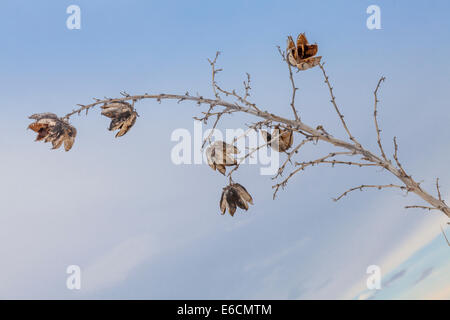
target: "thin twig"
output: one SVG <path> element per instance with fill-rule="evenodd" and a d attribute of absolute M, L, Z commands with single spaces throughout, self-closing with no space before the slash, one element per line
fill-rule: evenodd
<path fill-rule="evenodd" d="M 436 186 L 438 197 L 439 200 L 442 201 L 443 201 L 441 195 L 439 183 L 439 178 L 436 178 Z"/>
<path fill-rule="evenodd" d="M 307 162 L 295 163 L 295 165 L 299 167 L 294 170 L 282 181 L 272 186 L 275 190 L 273 194 L 273 198 L 275 199 L 276 195 L 278 192 L 280 187 L 284 188 L 292 177 L 299 172 L 304 170 L 306 167 L 313 166 L 326 160 L 327 159 L 334 157 L 338 155 L 352 155 L 355 153 L 349 152 L 333 152 L 321 158 Z"/>
<path fill-rule="evenodd" d="M 431 211 L 432 210 L 440 210 L 440 209 L 433 207 L 418 205 L 409 205 L 411 206 L 406 206 L 403 208 L 408 209 L 422 209 Z"/>
<path fill-rule="evenodd" d="M 381 130 L 380 131 L 379 126 L 377 118 L 377 108 L 379 100 L 378 99 L 378 91 L 382 82 L 384 82 L 386 78 L 384 76 L 380 78 L 374 91 L 374 119 L 377 135 L 377 140 L 380 151 L 382 156 L 384 160 L 389 161 L 384 151 L 382 146 L 380 134 Z"/>
<path fill-rule="evenodd" d="M 222 69 L 218 69 L 218 70 L 215 69 L 215 65 L 217 61 L 219 54 L 220 56 L 220 51 L 217 51 L 214 59 L 212 60 L 208 59 L 209 64 L 210 63 L 212 71 L 212 87 L 214 94 L 217 99 L 220 99 L 220 97 L 216 89 L 216 84 L 215 77 L 218 72 L 222 71 Z"/>
<path fill-rule="evenodd" d="M 291 160 L 294 155 L 297 154 L 297 153 L 302 146 L 303 146 L 308 142 L 312 141 L 313 139 L 312 137 L 308 137 L 300 142 L 292 151 L 288 152 L 287 153 L 288 157 L 279 169 L 277 175 L 271 179 L 276 179 L 277 177 L 282 175 L 286 166 Z"/>
<path fill-rule="evenodd" d="M 370 163 L 361 163 L 357 162 L 345 161 L 332 160 L 330 161 L 325 160 L 320 162 L 320 163 L 324 163 L 333 164 L 331 165 L 339 164 L 352 165 L 360 167 L 377 166 L 378 166 L 378 164 Z"/>
<path fill-rule="evenodd" d="M 393 156 L 395 161 L 403 176 L 407 177 L 408 176 L 402 166 L 398 159 L 398 145 L 396 139 L 396 137 L 393 138 L 394 146 L 394 154 Z"/>
<path fill-rule="evenodd" d="M 343 155 L 354 155 L 354 153 L 350 152 L 332 152 L 327 155 L 323 157 L 319 158 L 315 160 L 304 162 L 296 162 L 295 165 L 304 167 L 321 163 L 325 161 L 327 159 L 332 158 L 336 156 Z"/>
<path fill-rule="evenodd" d="M 220 100 L 219 91 L 227 96 L 233 96 L 240 102 L 246 105 L 250 108 L 255 109 L 258 113 L 262 111 L 254 104 L 247 100 L 250 95 L 250 91 L 251 87 L 250 86 L 251 78 L 249 73 L 246 74 L 248 80 L 243 82 L 244 86 L 244 95 L 243 97 L 237 94 L 235 90 L 229 91 L 224 89 L 219 86 L 215 79 L 215 75 L 223 69 L 216 69 L 215 66 L 217 62 L 217 59 L 220 53 L 221 52 L 217 52 L 214 60 L 208 60 L 212 68 L 212 84 L 214 93 L 216 98 Z"/>
<path fill-rule="evenodd" d="M 290 104 L 296 120 L 300 120 L 297 111 L 295 107 L 295 102 L 296 92 L 298 89 L 295 84 L 293 77 L 292 67 L 291 66 L 287 58 L 286 61 L 289 71 L 289 75 L 292 87 L 292 95 L 291 102 Z"/>
<path fill-rule="evenodd" d="M 321 68 L 325 80 L 324 80 L 328 87 L 330 94 L 331 100 L 330 100 L 334 107 L 340 119 L 342 124 L 350 139 L 352 141 L 358 146 L 360 147 L 361 145 L 356 139 L 350 132 L 344 119 L 343 115 L 340 111 L 338 105 L 337 107 L 336 99 L 333 92 L 333 88 L 330 83 L 329 78 L 324 68 L 324 63 L 319 63 L 319 67 Z"/>
<path fill-rule="evenodd" d="M 402 190 L 406 190 L 406 187 L 404 186 L 397 185 L 391 184 L 387 184 L 389 185 L 361 185 L 357 187 L 352 188 L 348 190 L 342 194 L 338 197 L 333 199 L 334 201 L 338 201 L 339 200 L 350 193 L 356 190 L 364 191 L 363 190 L 363 189 L 368 188 L 375 188 L 379 190 L 386 188 L 398 188 Z"/>
<path fill-rule="evenodd" d="M 442 227 L 443 226 L 440 226 L 442 233 L 443 234 L 448 246 L 450 246 L 450 243 Z"/>
<path fill-rule="evenodd" d="M 242 157 L 240 158 L 238 162 L 234 167 L 228 174 L 228 175 L 230 178 L 233 173 L 233 172 L 237 170 L 243 162 L 246 159 L 251 156 L 257 151 L 264 147 L 269 145 L 272 142 L 268 141 L 266 143 L 262 144 L 255 148 L 251 150 L 246 154 Z M 272 138 L 274 140 L 280 138 L 280 137 L 282 133 L 280 130 L 280 133 L 276 135 Z"/>
<path fill-rule="evenodd" d="M 292 96 L 290 105 L 295 117 L 295 119 L 299 121 L 300 119 L 297 112 L 295 105 L 296 92 L 298 89 L 295 84 L 295 82 L 293 76 L 292 68 L 287 57 L 287 53 L 281 50 L 280 46 L 277 46 L 279 53 L 281 56 L 283 61 L 287 64 L 289 72 L 289 76 L 292 88 Z"/>

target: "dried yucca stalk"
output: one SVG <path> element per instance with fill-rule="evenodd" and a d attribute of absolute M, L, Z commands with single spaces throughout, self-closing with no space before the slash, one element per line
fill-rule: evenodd
<path fill-rule="evenodd" d="M 335 166 L 343 164 L 358 167 L 376 167 L 387 171 L 400 182 L 399 184 L 371 185 L 362 185 L 349 189 L 336 198 L 336 201 L 355 190 L 395 188 L 415 194 L 428 204 L 424 205 L 405 206 L 408 208 L 416 208 L 440 211 L 450 218 L 450 209 L 441 197 L 438 178 L 436 181 L 437 196 L 433 196 L 422 188 L 405 170 L 398 158 L 398 145 L 394 137 L 394 154 L 390 160 L 384 151 L 381 139 L 377 116 L 378 92 L 385 77 L 380 78 L 374 91 L 374 118 L 378 151 L 371 151 L 364 147 L 352 134 L 337 103 L 332 86 L 324 68 L 324 63 L 320 63 L 322 57 L 316 55 L 318 51 L 318 44 L 309 44 L 305 34 L 299 34 L 296 44 L 289 36 L 286 51 L 279 50 L 283 60 L 288 66 L 290 82 L 292 86 L 292 95 L 290 105 L 294 118 L 285 118 L 266 111 L 250 101 L 250 74 L 244 82 L 244 94 L 239 94 L 234 90 L 227 90 L 218 85 L 216 77 L 221 70 L 216 68 L 218 52 L 213 60 L 209 60 L 212 70 L 212 87 L 215 98 L 206 98 L 199 95 L 193 96 L 188 93 L 182 94 L 155 94 L 131 95 L 122 91 L 122 97 L 116 98 L 97 99 L 94 103 L 83 105 L 61 118 L 49 113 L 31 116 L 36 122 L 30 125 L 31 129 L 38 133 L 38 140 L 51 141 L 55 149 L 64 142 L 67 151 L 71 149 L 77 131 L 67 122 L 70 117 L 98 106 L 102 106 L 102 114 L 112 119 L 109 130 L 119 130 L 116 137 L 123 136 L 135 123 L 137 114 L 134 108 L 135 103 L 145 99 L 152 99 L 159 102 L 163 100 L 192 101 L 200 105 L 206 105 L 210 107 L 197 119 L 207 123 L 210 118 L 215 118 L 213 130 L 224 116 L 234 113 L 244 113 L 255 117 L 258 121 L 248 127 L 250 129 L 261 130 L 267 145 L 276 151 L 286 154 L 286 158 L 273 178 L 282 180 L 273 185 L 274 197 L 280 189 L 285 187 L 289 180 L 310 166 L 325 164 Z M 292 68 L 302 71 L 316 67 L 320 68 L 329 91 L 332 105 L 338 116 L 339 120 L 347 135 L 347 139 L 339 139 L 328 133 L 323 126 L 313 127 L 302 121 L 295 106 L 296 88 Z M 251 150 L 238 162 L 233 156 L 238 153 L 234 146 L 215 141 L 207 150 L 208 163 L 211 168 L 225 175 L 227 166 L 233 167 L 227 175 L 230 183 L 223 190 L 220 203 L 220 210 L 223 214 L 227 210 L 233 216 L 237 207 L 248 210 L 248 203 L 253 203 L 252 198 L 242 185 L 235 183 L 232 178 L 233 173 L 240 168 L 240 163 L 257 150 Z M 294 157 L 302 147 L 311 142 L 326 142 L 331 148 L 329 153 L 320 158 L 304 162 L 294 162 Z M 291 171 L 284 180 L 282 176 L 290 164 L 294 165 Z M 356 161 L 348 161 L 340 157 L 355 157 Z"/>

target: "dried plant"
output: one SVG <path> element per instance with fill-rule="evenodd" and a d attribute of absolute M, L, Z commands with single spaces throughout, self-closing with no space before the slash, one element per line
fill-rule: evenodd
<path fill-rule="evenodd" d="M 291 65 L 296 67 L 300 70 L 306 70 L 316 66 L 319 64 L 322 57 L 314 57 L 318 51 L 318 44 L 309 44 L 305 34 L 303 33 L 298 35 L 297 44 L 295 44 L 291 36 L 288 37 L 288 48 L 287 46 L 288 61 Z"/>
<path fill-rule="evenodd" d="M 223 188 L 223 190 L 220 202 L 220 209 L 223 215 L 228 208 L 229 215 L 234 216 L 237 207 L 246 210 L 249 208 L 248 203 L 253 204 L 253 200 L 251 196 L 245 188 L 241 185 L 237 183 L 231 183 L 231 184 Z"/>
<path fill-rule="evenodd" d="M 37 141 L 51 142 L 53 146 L 53 149 L 58 149 L 64 142 L 65 151 L 69 151 L 72 147 L 77 133 L 76 129 L 67 122 L 61 119 L 56 115 L 52 113 L 44 113 L 40 114 L 34 114 L 28 118 L 35 120 L 35 122 L 29 125 L 28 128 L 38 133 L 36 140 Z"/>
<path fill-rule="evenodd" d="M 118 130 L 120 131 L 116 134 L 116 138 L 125 135 L 131 128 L 134 125 L 138 115 L 133 106 L 126 102 L 122 101 L 103 105 L 101 114 L 111 119 L 109 130 L 111 131 Z"/>
<path fill-rule="evenodd" d="M 225 166 L 232 166 L 237 164 L 237 160 L 233 156 L 234 154 L 238 154 L 239 152 L 238 148 L 222 141 L 216 141 L 207 148 L 206 152 L 207 160 L 209 165 L 213 170 L 217 170 L 225 176 L 226 170 Z"/>
<path fill-rule="evenodd" d="M 261 133 L 268 146 L 269 146 L 274 150 L 278 152 L 284 152 L 292 146 L 293 142 L 293 131 L 289 128 L 284 130 L 279 128 L 279 126 L 275 126 L 273 131 L 273 135 L 265 130 L 261 130 Z"/>
<path fill-rule="evenodd" d="M 260 130 L 266 140 L 266 144 L 247 152 L 244 157 L 237 161 L 231 156 L 238 153 L 234 146 L 218 142 L 211 144 L 211 136 L 207 137 L 203 144 L 210 143 L 207 153 L 209 166 L 225 175 L 225 166 L 234 166 L 228 174 L 229 184 L 223 191 L 220 203 L 220 209 L 223 214 L 227 208 L 232 216 L 238 206 L 246 210 L 253 200 L 243 186 L 233 182 L 232 174 L 239 169 L 242 162 L 263 146 L 268 145 L 276 151 L 282 152 L 287 156 L 273 179 L 280 179 L 272 186 L 274 199 L 279 190 L 287 185 L 290 179 L 309 167 L 317 165 L 345 165 L 359 167 L 376 167 L 385 170 L 398 180 L 398 184 L 391 183 L 383 185 L 366 184 L 351 188 L 334 199 L 336 202 L 356 190 L 377 189 L 396 189 L 415 194 L 427 204 L 404 207 L 439 211 L 450 218 L 450 208 L 441 197 L 439 179 L 436 179 L 436 197 L 422 188 L 421 183 L 416 181 L 406 171 L 399 160 L 397 139 L 393 138 L 394 155 L 389 159 L 382 144 L 378 119 L 379 89 L 386 78 L 382 77 L 377 82 L 373 95 L 373 113 L 376 137 L 378 148 L 376 152 L 368 149 L 352 134 L 337 103 L 333 88 L 320 57 L 316 56 L 318 49 L 318 44 L 309 44 L 304 34 L 299 34 L 296 45 L 290 36 L 285 51 L 278 47 L 282 60 L 287 64 L 292 91 L 290 107 L 294 118 L 288 118 L 273 114 L 258 106 L 250 100 L 251 80 L 249 73 L 244 82 L 243 94 L 239 94 L 236 90 L 228 90 L 221 87 L 216 80 L 218 73 L 223 70 L 216 67 L 219 51 L 213 60 L 208 60 L 211 66 L 211 82 L 214 98 L 206 98 L 200 95 L 180 94 L 153 94 L 131 95 L 125 92 L 121 92 L 122 97 L 116 98 L 95 99 L 91 104 L 83 105 L 61 118 L 49 113 L 31 116 L 36 122 L 30 125 L 31 129 L 38 132 L 38 139 L 53 143 L 55 149 L 64 141 L 67 151 L 72 145 L 77 131 L 67 122 L 73 115 L 87 112 L 97 106 L 102 106 L 102 114 L 112 119 L 109 130 L 119 130 L 117 136 L 122 136 L 130 129 L 136 120 L 137 114 L 134 108 L 134 103 L 147 99 L 151 99 L 160 102 L 164 100 L 191 101 L 199 105 L 209 106 L 202 116 L 194 118 L 207 123 L 211 118 L 215 119 L 212 128 L 214 130 L 222 118 L 229 114 L 244 113 L 255 117 L 258 121 L 248 126 L 250 130 Z M 329 92 L 331 104 L 347 136 L 343 140 L 331 134 L 322 126 L 314 127 L 303 122 L 295 106 L 296 90 L 293 69 L 303 71 L 318 66 L 320 69 Z M 302 147 L 310 142 L 328 144 L 331 149 L 329 153 L 317 159 L 301 162 L 294 162 L 294 157 Z M 290 163 L 293 167 L 285 178 L 282 178 Z M 349 161 L 342 157 L 351 157 L 357 160 Z M 273 129 L 272 134 L 262 128 Z M 294 146 L 294 134 L 297 142 Z M 292 147 L 291 151 L 286 151 Z"/>

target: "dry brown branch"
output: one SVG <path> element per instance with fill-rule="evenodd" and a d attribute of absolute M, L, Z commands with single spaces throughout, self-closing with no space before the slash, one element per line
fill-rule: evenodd
<path fill-rule="evenodd" d="M 295 165 L 299 167 L 291 172 L 286 179 L 272 186 L 275 190 L 273 194 L 273 198 L 275 198 L 277 193 L 278 193 L 280 187 L 284 189 L 288 182 L 293 176 L 299 172 L 304 170 L 306 167 L 313 166 L 320 163 L 324 162 L 327 159 L 340 155 L 353 155 L 353 153 L 351 152 L 333 152 L 321 158 L 314 160 L 306 162 L 296 162 Z"/>
<path fill-rule="evenodd" d="M 392 184 L 387 184 L 389 185 L 361 185 L 357 187 L 352 188 L 348 190 L 343 193 L 338 197 L 333 199 L 334 201 L 338 201 L 339 200 L 350 193 L 356 190 L 364 191 L 363 190 L 363 189 L 370 188 L 375 188 L 379 190 L 387 188 L 398 188 L 402 190 L 406 190 L 406 187 Z"/>
<path fill-rule="evenodd" d="M 203 149 L 205 145 L 207 142 L 211 143 L 211 138 L 221 118 L 224 114 L 230 114 L 234 112 L 236 112 L 236 110 L 229 110 L 228 108 L 224 108 L 222 111 L 218 112 L 212 112 L 213 108 L 214 109 L 215 105 L 211 105 L 207 112 L 204 112 L 204 117 L 192 117 L 196 120 L 204 122 L 206 124 L 208 120 L 211 116 L 215 116 L 217 118 L 216 119 L 210 132 L 208 136 L 203 140 L 201 148 Z"/>
<path fill-rule="evenodd" d="M 222 71 L 221 69 L 217 70 L 215 69 L 215 65 L 220 54 L 220 53 L 221 52 L 217 51 L 214 59 L 212 60 L 208 59 L 212 69 L 212 88 L 216 99 L 219 99 L 220 97 L 216 89 L 216 84 L 215 77 L 218 72 Z"/>
<path fill-rule="evenodd" d="M 247 77 L 247 81 L 243 81 L 245 92 L 243 99 L 245 101 L 250 96 L 250 92 L 251 88 L 250 85 L 251 81 L 251 77 L 249 73 L 246 73 Z"/>
<path fill-rule="evenodd" d="M 393 156 L 396 163 L 401 172 L 401 174 L 407 177 L 407 175 L 401 164 L 398 159 L 398 145 L 396 139 L 396 137 L 393 138 L 394 146 L 394 154 Z"/>
<path fill-rule="evenodd" d="M 377 164 L 371 163 L 361 163 L 349 161 L 343 161 L 333 160 L 329 161 L 326 160 L 319 162 L 322 163 L 332 164 L 333 167 L 335 164 L 339 164 L 352 165 L 360 167 L 367 167 L 378 166 Z"/>
<path fill-rule="evenodd" d="M 300 119 L 297 112 L 295 105 L 295 100 L 296 92 L 298 89 L 295 84 L 293 77 L 292 68 L 288 61 L 287 60 L 286 58 L 286 62 L 288 66 L 289 70 L 289 76 L 291 81 L 292 89 L 292 95 L 291 102 L 290 104 L 296 120 L 299 121 Z"/>
<path fill-rule="evenodd" d="M 448 216 L 450 216 L 450 209 L 446 204 L 442 205 L 442 201 L 433 197 L 429 194 L 420 188 L 419 184 L 413 180 L 410 176 L 406 175 L 404 171 L 381 159 L 369 151 L 359 146 L 331 136 L 319 130 L 313 128 L 300 121 L 292 120 L 264 111 L 257 111 L 253 109 L 244 107 L 236 103 L 232 103 L 219 99 L 210 99 L 199 96 L 168 94 L 145 94 L 112 99 L 98 100 L 88 105 L 84 105 L 80 108 L 66 115 L 65 118 L 68 119 L 73 115 L 100 105 L 113 102 L 128 101 L 140 101 L 146 99 L 152 99 L 158 101 L 167 100 L 192 101 L 198 104 L 216 105 L 226 107 L 233 111 L 246 113 L 267 120 L 283 124 L 306 133 L 314 137 L 318 140 L 323 141 L 337 147 L 343 148 L 348 150 L 352 153 L 360 155 L 368 162 L 377 163 L 382 167 L 389 171 L 404 183 L 406 188 L 440 210 Z M 396 147 L 395 157 L 398 164 L 397 151 L 398 147 Z M 395 140 L 393 141 L 397 145 Z"/>
<path fill-rule="evenodd" d="M 350 139 L 352 141 L 358 146 L 361 147 L 361 145 L 350 132 L 344 119 L 343 115 L 340 111 L 338 105 L 337 107 L 336 99 L 333 92 L 333 88 L 330 83 L 329 78 L 325 71 L 324 66 L 325 63 L 318 64 L 321 69 L 325 80 L 323 81 L 327 84 L 329 91 L 331 99 L 330 101 L 333 105 L 340 119 L 342 124 Z"/>
<path fill-rule="evenodd" d="M 297 112 L 295 105 L 295 102 L 296 92 L 298 89 L 295 84 L 294 77 L 293 79 L 293 74 L 291 65 L 288 60 L 286 52 L 282 51 L 280 47 L 278 45 L 278 50 L 283 60 L 288 65 L 289 75 L 290 80 L 292 88 L 292 96 L 290 105 L 293 112 L 296 120 L 299 121 L 300 119 Z"/>
<path fill-rule="evenodd" d="M 299 149 L 307 143 L 313 140 L 313 137 L 308 137 L 300 142 L 291 152 L 287 152 L 287 158 L 279 169 L 277 175 L 271 179 L 276 179 L 277 177 L 282 175 L 286 166 L 289 162 L 291 162 L 292 157 L 299 151 Z"/>
<path fill-rule="evenodd" d="M 239 102 L 244 104 L 251 108 L 255 109 L 256 111 L 260 111 L 256 105 L 247 100 L 250 95 L 250 89 L 251 89 L 250 85 L 251 79 L 250 74 L 246 73 L 247 77 L 247 81 L 243 81 L 244 87 L 244 96 L 237 94 L 235 90 L 230 91 L 222 88 L 218 84 L 215 80 L 215 75 L 219 72 L 223 70 L 215 68 L 218 56 L 219 56 L 220 52 L 217 52 L 214 60 L 208 59 L 212 69 L 212 84 L 214 93 L 217 99 L 221 99 L 218 93 L 219 91 L 227 96 L 232 96 L 236 98 Z"/>
<path fill-rule="evenodd" d="M 440 210 L 437 208 L 426 206 L 416 205 L 412 205 L 410 206 L 405 206 L 405 209 L 422 209 L 431 211 L 432 210 Z"/>
<path fill-rule="evenodd" d="M 443 228 L 442 229 L 442 225 L 441 227 L 440 225 L 442 233 L 445 239 L 448 246 L 450 247 L 450 243 Z"/>
<path fill-rule="evenodd" d="M 379 126 L 377 118 L 377 108 L 379 100 L 378 99 L 378 91 L 382 82 L 384 82 L 386 78 L 385 77 L 381 77 L 378 82 L 375 90 L 374 91 L 374 119 L 377 135 L 377 142 L 382 156 L 385 161 L 389 161 L 384 151 L 381 141 L 380 133 L 381 131 L 379 128 Z"/>
<path fill-rule="evenodd" d="M 436 178 L 436 186 L 438 197 L 439 200 L 442 201 L 443 201 L 441 195 L 439 183 L 439 178 Z"/>
<path fill-rule="evenodd" d="M 250 74 L 244 82 L 244 94 L 240 95 L 234 90 L 227 90 L 220 87 L 216 80 L 216 76 L 223 69 L 217 69 L 216 64 L 220 53 L 216 53 L 215 59 L 209 60 L 212 70 L 211 84 L 213 89 L 214 98 L 206 98 L 198 94 L 194 96 L 188 93 L 182 94 L 153 94 L 131 95 L 126 92 L 121 92 L 121 97 L 115 98 L 94 99 L 93 103 L 79 106 L 60 119 L 68 122 L 73 115 L 88 111 L 97 106 L 103 106 L 115 103 L 130 102 L 134 104 L 149 99 L 158 102 L 165 100 L 174 100 L 178 102 L 190 101 L 200 105 L 210 106 L 201 118 L 195 118 L 206 123 L 212 117 L 216 117 L 212 129 L 216 127 L 225 114 L 234 113 L 240 113 L 253 116 L 259 120 L 248 129 L 260 130 L 263 126 L 270 127 L 276 126 L 290 130 L 305 137 L 292 151 L 286 152 L 287 158 L 279 169 L 276 178 L 282 175 L 288 163 L 292 162 L 294 156 L 303 145 L 310 141 L 317 143 L 320 141 L 344 151 L 333 152 L 324 157 L 308 162 L 295 162 L 296 168 L 282 181 L 273 186 L 275 197 L 280 187 L 284 188 L 289 180 L 297 173 L 308 167 L 318 164 L 343 164 L 362 167 L 381 167 L 401 181 L 402 185 L 363 185 L 348 190 L 338 197 L 336 201 L 355 190 L 363 190 L 369 188 L 383 189 L 388 188 L 398 188 L 415 194 L 428 203 L 428 207 L 422 206 L 423 208 L 442 211 L 446 216 L 450 217 L 450 209 L 442 199 L 437 179 L 436 186 L 438 194 L 436 198 L 421 188 L 420 183 L 415 181 L 412 176 L 407 174 L 398 159 L 398 144 L 394 137 L 394 156 L 395 164 L 388 160 L 382 147 L 377 117 L 378 90 L 385 77 L 380 79 L 374 92 L 375 101 L 374 106 L 374 119 L 377 132 L 377 139 L 381 154 L 381 157 L 363 147 L 351 133 L 337 104 L 334 92 L 323 64 L 319 64 L 324 77 L 324 81 L 328 87 L 332 104 L 340 119 L 342 125 L 348 135 L 348 139 L 339 139 L 328 133 L 321 125 L 314 127 L 303 122 L 295 109 L 295 101 L 297 88 L 293 77 L 292 66 L 288 63 L 290 81 L 292 86 L 291 108 L 294 114 L 294 119 L 286 118 L 269 112 L 267 108 L 262 108 L 249 101 L 251 87 L 250 86 Z M 243 160 L 250 156 L 263 145 L 253 150 L 249 150 L 237 165 L 228 174 L 231 184 L 232 178 L 232 173 L 238 169 Z M 336 156 L 360 157 L 361 161 L 350 161 L 335 159 Z M 286 63 L 286 54 L 279 49 Z M 204 140 L 204 144 L 210 140 L 211 136 Z M 231 97 L 231 101 L 225 99 Z M 221 95 L 226 95 L 223 99 Z"/>
<path fill-rule="evenodd" d="M 246 159 L 250 157 L 257 151 L 264 147 L 269 145 L 270 142 L 265 142 L 267 143 L 262 144 L 257 147 L 250 150 L 244 156 L 240 158 L 238 162 L 235 166 L 228 174 L 229 178 L 230 176 L 230 181 L 232 181 L 232 176 L 233 172 L 235 172 Z M 277 139 L 280 138 L 280 134 L 273 136 L 273 139 Z M 252 127 L 249 129 L 253 129 L 256 127 Z"/>
<path fill-rule="evenodd" d="M 306 162 L 296 162 L 295 165 L 297 166 L 301 166 L 304 168 L 308 166 L 312 166 L 317 164 L 322 163 L 327 159 L 332 158 L 336 156 L 343 155 L 355 155 L 351 152 L 332 152 L 327 155 L 318 159 Z"/>

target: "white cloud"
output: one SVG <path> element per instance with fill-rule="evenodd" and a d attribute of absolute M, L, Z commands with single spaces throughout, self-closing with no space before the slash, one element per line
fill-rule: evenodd
<path fill-rule="evenodd" d="M 154 238 L 146 234 L 128 239 L 98 258 L 90 265 L 82 271 L 82 290 L 95 291 L 114 286 L 125 280 L 133 269 L 142 263 L 158 253 L 158 246 Z"/>
<path fill-rule="evenodd" d="M 388 274 L 409 258 L 415 253 L 424 247 L 436 238 L 441 232 L 440 225 L 449 220 L 443 215 L 437 212 L 437 214 L 429 218 L 425 223 L 418 226 L 409 233 L 402 241 L 394 246 L 392 250 L 387 253 L 384 257 L 382 257 L 380 265 L 383 275 Z M 362 291 L 366 289 L 366 278 L 360 278 L 344 295 L 344 299 L 350 299 L 358 295 Z"/>
<path fill-rule="evenodd" d="M 256 269 L 261 269 L 265 268 L 270 267 L 278 263 L 283 259 L 288 256 L 294 254 L 304 247 L 310 240 L 309 238 L 302 238 L 294 243 L 294 244 L 275 253 L 268 256 L 263 259 L 253 261 L 243 266 L 244 272 L 250 272 Z"/>

